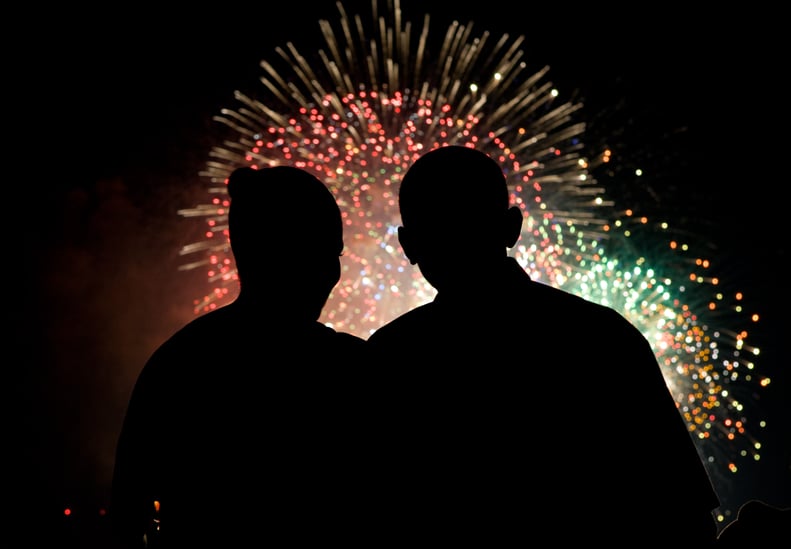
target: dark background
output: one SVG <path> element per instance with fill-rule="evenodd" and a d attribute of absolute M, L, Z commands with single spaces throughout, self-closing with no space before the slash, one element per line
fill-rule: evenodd
<path fill-rule="evenodd" d="M 14 457 L 22 461 L 10 474 L 20 493 L 15 508 L 39 525 L 63 527 L 73 545 L 100 546 L 114 442 L 133 381 L 151 351 L 192 315 L 192 301 L 204 283 L 202 273 L 177 271 L 178 251 L 195 228 L 174 213 L 197 202 L 197 176 L 218 133 L 212 116 L 231 104 L 234 89 L 256 90 L 260 59 L 273 59 L 275 47 L 292 40 L 305 55 L 322 40 L 317 19 L 338 19 L 335 3 L 326 3 L 246 6 L 232 2 L 167 13 L 156 7 L 118 7 L 112 12 L 55 8 L 46 13 L 21 16 L 28 33 L 8 51 L 12 72 L 6 102 L 9 119 L 16 122 L 9 173 L 7 204 L 8 273 L 23 283 L 7 285 L 12 319 L 12 408 L 8 416 Z M 738 13 L 688 13 L 684 5 L 644 4 L 632 11 L 589 4 L 583 8 L 514 1 L 487 1 L 487 10 L 459 4 L 448 13 L 441 2 L 403 2 L 406 16 L 419 28 L 424 12 L 432 13 L 429 33 L 439 38 L 452 20 L 473 21 L 475 30 L 525 35 L 528 60 L 537 69 L 550 64 L 550 79 L 584 100 L 592 147 L 604 142 L 617 147 L 622 171 L 639 164 L 656 168 L 644 187 L 631 187 L 617 171 L 604 177 L 619 200 L 667 215 L 701 235 L 762 317 L 756 337 L 763 351 L 756 364 L 773 382 L 761 395 L 762 412 L 770 421 L 763 461 L 740 472 L 733 501 L 755 497 L 789 506 L 789 378 L 782 337 L 786 330 L 787 290 L 782 276 L 787 256 L 785 233 L 787 170 L 781 165 L 787 118 L 779 72 L 779 16 L 757 5 Z M 348 12 L 369 15 L 369 1 L 344 2 Z"/>

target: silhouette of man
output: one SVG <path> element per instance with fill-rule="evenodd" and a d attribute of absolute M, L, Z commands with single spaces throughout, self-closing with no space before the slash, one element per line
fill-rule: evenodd
<path fill-rule="evenodd" d="M 409 502 L 394 511 L 407 524 L 421 525 L 440 539 L 498 541 L 515 545 L 529 539 L 553 540 L 547 544 L 604 541 L 611 546 L 639 546 L 670 541 L 696 547 L 710 546 L 717 534 L 712 511 L 720 504 L 692 439 L 672 397 L 647 339 L 617 311 L 533 280 L 507 251 L 519 240 L 523 218 L 519 207 L 510 205 L 503 169 L 485 153 L 463 146 L 447 146 L 424 153 L 405 173 L 398 194 L 402 222 L 397 232 L 404 254 L 438 292 L 434 300 L 410 310 L 378 329 L 367 339 L 377 362 L 390 373 L 390 430 L 393 434 L 393 501 Z"/>
<path fill-rule="evenodd" d="M 144 366 L 133 390 L 117 445 L 110 514 L 119 547 L 144 547 L 144 536 L 148 547 L 244 547 L 281 539 L 297 546 L 310 539 L 332 539 L 333 533 L 358 531 L 360 515 L 354 508 L 369 499 L 358 492 L 366 461 L 359 421 L 360 403 L 353 366 L 362 359 L 366 341 L 350 334 L 335 331 L 317 320 L 341 273 L 340 256 L 344 247 L 341 212 L 329 189 L 318 178 L 296 167 L 280 166 L 260 169 L 238 168 L 229 177 L 228 232 L 240 284 L 239 296 L 231 303 L 192 320 L 159 347 Z"/>

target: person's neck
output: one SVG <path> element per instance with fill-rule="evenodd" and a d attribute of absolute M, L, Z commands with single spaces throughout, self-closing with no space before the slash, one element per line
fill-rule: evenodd
<path fill-rule="evenodd" d="M 258 292 L 255 287 L 243 287 L 234 301 L 234 305 L 248 314 L 255 315 L 264 315 L 276 317 L 278 322 L 291 324 L 296 323 L 300 324 L 317 322 L 321 311 L 316 312 L 300 303 L 292 292 L 278 292 L 267 289 Z"/>
<path fill-rule="evenodd" d="M 476 296 L 498 291 L 503 285 L 503 279 L 509 257 L 503 256 L 499 258 L 495 258 L 485 262 L 478 262 L 468 267 L 460 267 L 460 271 L 463 271 L 464 277 L 454 276 L 440 288 L 438 288 L 438 294 L 449 296 L 465 295 L 468 299 Z"/>

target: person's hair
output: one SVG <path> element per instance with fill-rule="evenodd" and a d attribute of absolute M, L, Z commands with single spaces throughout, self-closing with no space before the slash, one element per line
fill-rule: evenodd
<path fill-rule="evenodd" d="M 231 200 L 228 215 L 229 240 L 240 272 L 255 258 L 270 256 L 291 258 L 310 255 L 304 251 L 308 249 L 316 253 L 330 252 L 337 255 L 343 250 L 343 231 L 341 213 L 333 194 L 325 184 L 314 175 L 300 168 L 289 166 L 274 166 L 257 169 L 246 167 L 236 169 L 229 177 L 228 190 Z"/>
<path fill-rule="evenodd" d="M 509 208 L 509 194 L 504 173 L 500 165 L 484 152 L 466 146 L 452 145 L 434 149 L 422 155 L 410 167 L 402 179 L 399 189 L 399 207 L 403 225 L 410 226 L 436 222 L 443 223 L 450 221 L 449 217 L 455 217 L 475 226 L 481 226 L 499 218 Z"/>

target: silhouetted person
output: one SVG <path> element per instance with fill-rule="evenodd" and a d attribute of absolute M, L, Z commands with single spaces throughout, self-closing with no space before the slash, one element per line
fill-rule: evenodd
<path fill-rule="evenodd" d="M 782 508 L 772 505 L 760 500 L 750 500 L 742 505 L 739 509 L 737 519 L 725 527 L 718 537 L 716 548 L 721 549 L 777 549 L 791 547 L 791 507 Z"/>
<path fill-rule="evenodd" d="M 356 479 L 365 472 L 364 437 L 360 433 L 360 397 L 355 370 L 363 364 L 364 339 L 333 330 L 318 321 L 322 309 L 340 277 L 343 242 L 341 212 L 329 189 L 313 175 L 294 167 L 282 166 L 259 169 L 241 168 L 232 173 L 227 186 L 231 200 L 227 227 L 241 287 L 235 301 L 193 320 L 158 347 L 145 365 L 134 387 L 117 446 L 110 514 L 120 547 L 144 547 L 144 533 L 150 543 L 163 547 L 240 547 L 279 544 L 301 546 L 314 539 L 351 539 L 361 528 L 358 506 L 369 503 Z"/>
<path fill-rule="evenodd" d="M 402 222 L 397 234 L 405 254 L 437 292 L 434 300 L 410 310 L 377 330 L 368 339 L 376 358 L 391 378 L 389 428 L 393 433 L 393 499 L 405 503 L 393 512 L 407 524 L 419 524 L 438 539 L 518 546 L 535 539 L 549 546 L 585 546 L 601 541 L 610 547 L 672 546 L 662 542 L 682 543 L 689 547 L 706 547 L 714 541 L 717 527 L 711 512 L 720 504 L 687 427 L 668 389 L 653 350 L 642 334 L 618 312 L 534 280 L 507 251 L 520 238 L 523 215 L 518 206 L 509 206 L 509 194 L 502 168 L 485 153 L 463 146 L 448 146 L 425 153 L 405 173 L 398 194 Z"/>

